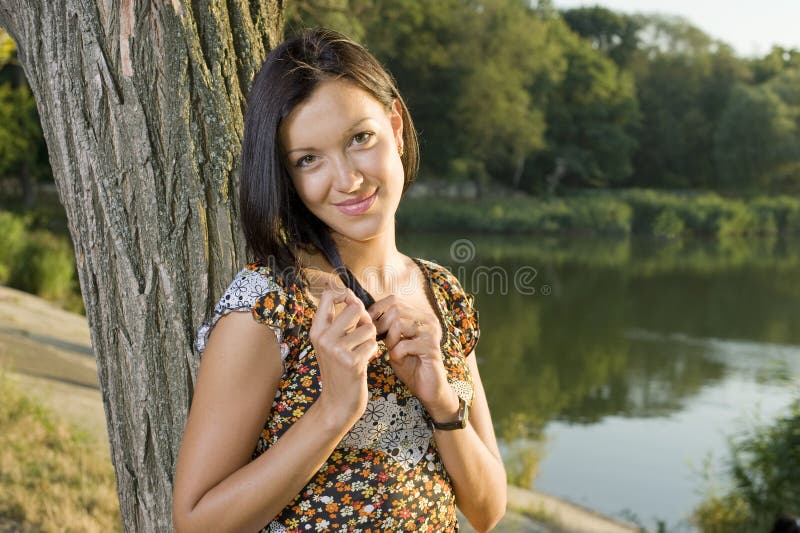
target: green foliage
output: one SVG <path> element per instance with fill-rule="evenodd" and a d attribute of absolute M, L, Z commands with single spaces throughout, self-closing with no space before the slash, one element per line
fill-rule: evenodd
<path fill-rule="evenodd" d="M 673 239 L 681 236 L 685 229 L 685 223 L 680 217 L 676 210 L 670 208 L 666 208 L 657 215 L 653 223 L 653 234 L 658 237 Z"/>
<path fill-rule="evenodd" d="M 26 223 L 23 218 L 6 211 L 0 211 L 0 283 L 4 284 L 8 283 L 15 260 L 24 246 L 24 241 L 26 234 Z"/>
<path fill-rule="evenodd" d="M 613 235 L 626 235 L 630 227 L 631 209 L 625 203 L 609 198 L 563 198 L 548 200 L 517 198 L 516 199 L 446 202 L 436 199 L 405 200 L 398 214 L 398 223 L 405 230 L 434 230 L 447 231 L 452 230 L 493 232 L 506 234 L 525 233 L 598 233 Z"/>
<path fill-rule="evenodd" d="M 763 57 L 754 59 L 751 63 L 751 67 L 753 74 L 754 82 L 758 84 L 772 79 L 787 70 L 795 70 L 800 69 L 800 50 L 791 49 L 791 50 L 778 46 L 773 46 L 770 52 Z"/>
<path fill-rule="evenodd" d="M 757 217 L 750 207 L 741 200 L 725 199 L 713 193 L 699 194 L 680 194 L 643 190 L 629 190 L 622 193 L 622 197 L 633 207 L 634 215 L 632 231 L 636 234 L 657 235 L 669 223 L 676 229 L 675 218 L 681 219 L 684 229 L 696 235 L 723 237 L 733 235 L 745 235 L 763 232 L 764 228 L 755 223 Z M 664 215 L 665 211 L 673 214 Z M 673 218 L 671 222 L 666 217 Z"/>
<path fill-rule="evenodd" d="M 614 192 L 596 192 L 551 199 L 528 197 L 445 202 L 436 198 L 404 200 L 398 213 L 399 227 L 405 230 L 444 231 L 455 230 L 511 234 L 547 234 L 580 233 L 614 235 L 641 235 L 671 238 L 691 235 L 724 239 L 732 237 L 756 235 L 772 236 L 780 234 L 800 235 L 800 199 L 787 196 L 767 197 L 763 196 L 750 200 L 724 198 L 714 193 L 681 194 L 639 189 L 631 189 Z"/>
<path fill-rule="evenodd" d="M 14 88 L 8 83 L 0 84 L 0 174 L 4 174 L 14 169 L 21 161 L 30 161 L 34 158 L 35 152 L 34 148 L 42 138 L 42 133 L 40 128 L 34 100 L 27 86 Z"/>
<path fill-rule="evenodd" d="M 495 172 L 496 179 L 501 182 L 504 175 L 513 175 L 514 164 L 544 147 L 545 120 L 543 106 L 534 100 L 530 89 L 534 78 L 545 75 L 550 67 L 549 60 L 543 61 L 536 51 L 547 46 L 543 39 L 545 23 L 537 19 L 524 3 L 510 0 L 484 1 L 480 15 L 474 19 L 476 27 L 472 37 L 465 40 L 464 57 L 471 58 L 472 63 L 463 80 L 452 110 L 460 125 L 457 136 L 463 154 L 486 162 L 489 167 L 508 170 Z"/>
<path fill-rule="evenodd" d="M 71 247 L 65 240 L 47 232 L 38 231 L 29 235 L 22 249 L 15 259 L 10 278 L 10 285 L 50 300 L 64 300 L 74 292 L 73 280 L 75 271 L 74 264 L 74 254 Z"/>
<path fill-rule="evenodd" d="M 83 304 L 77 287 L 74 252 L 67 238 L 44 230 L 32 230 L 31 217 L 17 215 L 7 211 L 0 211 L 0 282 L 61 304 L 66 309 L 76 312 L 83 312 Z"/>
<path fill-rule="evenodd" d="M 790 408 L 789 413 L 778 419 L 771 425 L 753 428 L 730 440 L 730 458 L 727 465 L 727 472 L 732 481 L 732 486 L 724 495 L 712 494 L 695 511 L 694 520 L 704 533 L 723 531 L 731 533 L 769 530 L 777 516 L 797 512 L 800 499 L 800 399 Z"/>
<path fill-rule="evenodd" d="M 716 43 L 701 31 L 682 19 L 674 17 L 651 16 L 640 18 L 644 32 L 648 39 L 642 46 L 642 52 L 633 66 L 635 75 L 643 126 L 639 135 L 640 144 L 634 160 L 637 175 L 633 183 L 638 186 L 713 188 L 717 180 L 717 171 L 709 154 L 713 152 L 715 128 L 731 89 L 737 82 L 749 80 L 749 72 L 745 64 L 734 56 L 730 48 L 722 43 Z"/>
<path fill-rule="evenodd" d="M 639 113 L 633 77 L 619 69 L 616 64 L 605 56 L 596 52 L 588 42 L 580 39 L 561 22 L 553 22 L 564 27 L 558 33 L 567 63 L 567 69 L 561 83 L 550 96 L 547 114 L 547 138 L 550 149 L 540 157 L 545 169 L 560 158 L 566 165 L 566 177 L 570 185 L 600 187 L 622 182 L 632 173 L 631 159 L 637 144 L 632 132 L 638 127 Z M 536 169 L 542 171 L 544 167 L 540 166 Z"/>
<path fill-rule="evenodd" d="M 295 0 L 287 2 L 284 13 L 286 34 L 291 34 L 305 27 L 322 26 L 334 29 L 358 41 L 363 41 L 366 31 L 362 22 L 366 17 L 366 10 L 373 9 L 372 0 Z"/>
<path fill-rule="evenodd" d="M 722 182 L 739 189 L 754 189 L 774 192 L 800 190 L 800 132 L 797 127 L 800 116 L 800 106 L 790 106 L 769 83 L 756 87 L 738 86 L 732 91 L 730 99 L 717 127 L 714 154 Z M 779 85 L 788 98 L 800 100 L 800 88 L 796 84 L 790 88 L 785 82 Z M 792 72 L 793 81 L 800 81 L 800 77 Z"/>
<path fill-rule="evenodd" d="M 593 49 L 599 50 L 606 54 L 620 67 L 626 67 L 631 62 L 638 51 L 640 40 L 639 33 L 641 29 L 641 23 L 639 19 L 622 13 L 618 13 L 600 6 L 592 6 L 566 10 L 562 13 L 564 20 L 574 32 L 590 42 Z"/>
<path fill-rule="evenodd" d="M 0 28 L 0 69 L 7 64 L 16 62 L 16 46 L 13 40 L 10 36 L 4 29 Z"/>

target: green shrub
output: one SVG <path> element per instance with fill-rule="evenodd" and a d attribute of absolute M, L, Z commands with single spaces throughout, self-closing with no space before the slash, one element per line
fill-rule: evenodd
<path fill-rule="evenodd" d="M 761 217 L 771 217 L 774 221 L 776 231 L 782 233 L 795 234 L 800 233 L 800 199 L 787 196 L 780 196 L 778 197 L 759 197 L 752 201 L 751 206 Z"/>
<path fill-rule="evenodd" d="M 22 249 L 24 245 L 26 229 L 26 224 L 23 218 L 7 211 L 0 211 L 0 283 L 8 283 L 12 268 L 17 256 Z"/>
<path fill-rule="evenodd" d="M 668 237 L 683 235 L 724 238 L 752 235 L 800 234 L 800 200 L 789 196 L 759 198 L 749 201 L 725 198 L 715 193 L 690 193 L 637 189 L 616 191 L 583 192 L 570 196 L 547 199 L 532 197 L 474 200 L 439 198 L 411 199 L 404 200 L 398 213 L 399 227 L 405 230 L 420 231 L 467 231 L 512 234 L 544 234 L 583 233 L 603 235 L 642 235 Z"/>
<path fill-rule="evenodd" d="M 685 229 L 685 224 L 676 211 L 672 208 L 666 208 L 656 218 L 653 223 L 652 231 L 654 236 L 670 239 L 673 239 L 681 236 Z"/>
<path fill-rule="evenodd" d="M 58 237 L 47 232 L 37 231 L 29 236 L 22 249 L 16 256 L 10 278 L 10 285 L 21 290 L 35 294 L 49 300 L 62 301 L 70 300 L 70 295 L 75 293 L 75 287 L 74 280 L 75 276 L 74 255 L 72 248 L 65 238 Z"/>
<path fill-rule="evenodd" d="M 732 487 L 725 495 L 713 494 L 694 510 L 693 519 L 703 533 L 714 533 L 718 531 L 733 532 L 768 531 L 778 515 L 797 513 L 800 500 L 800 399 L 790 409 L 788 414 L 778 419 L 769 426 L 757 427 L 730 441 L 731 458 L 728 463 L 727 472 L 732 480 Z"/>

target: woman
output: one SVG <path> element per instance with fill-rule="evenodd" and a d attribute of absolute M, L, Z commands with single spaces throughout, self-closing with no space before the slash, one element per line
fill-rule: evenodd
<path fill-rule="evenodd" d="M 255 260 L 238 274 L 197 336 L 202 358 L 175 474 L 173 519 L 176 531 L 457 531 L 455 503 L 478 531 L 489 531 L 505 513 L 506 480 L 473 350 L 480 332 L 472 298 L 447 269 L 433 262 L 406 257 L 396 249 L 394 217 L 401 197 L 416 174 L 418 150 L 412 121 L 390 75 L 366 49 L 333 31 L 318 28 L 286 41 L 272 52 L 254 81 L 245 118 L 240 193 L 241 222 Z"/>

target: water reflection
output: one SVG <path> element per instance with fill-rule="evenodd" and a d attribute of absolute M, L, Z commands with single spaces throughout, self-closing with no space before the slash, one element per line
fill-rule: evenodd
<path fill-rule="evenodd" d="M 400 248 L 448 266 L 475 296 L 481 315 L 482 338 L 477 348 L 483 381 L 512 477 L 519 482 L 533 482 L 541 457 L 558 444 L 543 442 L 547 424 L 594 425 L 610 417 L 645 420 L 690 411 L 701 392 L 730 385 L 732 377 L 767 384 L 773 377 L 800 376 L 800 267 L 800 246 L 779 239 L 711 242 L 691 241 L 670 242 L 590 239 L 473 238 L 475 255 L 470 261 L 447 256 L 450 244 L 462 235 L 417 237 Z M 534 295 L 511 290 L 503 296 L 473 272 L 488 268 L 504 270 L 511 280 L 519 268 L 535 268 Z M 623 455 L 617 468 L 626 468 Z M 626 508 L 622 501 L 616 509 Z"/>

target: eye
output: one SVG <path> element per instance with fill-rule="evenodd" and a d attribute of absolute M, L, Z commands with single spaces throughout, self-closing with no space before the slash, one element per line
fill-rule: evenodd
<path fill-rule="evenodd" d="M 310 155 L 306 155 L 298 159 L 296 163 L 295 162 L 295 166 L 299 167 L 303 167 L 308 165 L 309 164 L 314 161 L 313 160 L 314 156 Z"/>
<path fill-rule="evenodd" d="M 360 145 L 366 143 L 374 134 L 371 132 L 366 131 L 362 132 L 356 134 L 353 138 L 356 144 Z"/>

